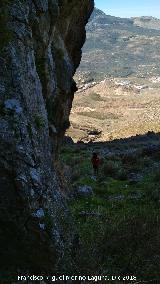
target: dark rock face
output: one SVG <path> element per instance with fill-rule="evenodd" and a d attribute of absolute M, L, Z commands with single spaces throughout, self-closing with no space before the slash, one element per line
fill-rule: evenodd
<path fill-rule="evenodd" d="M 81 48 L 85 39 L 85 26 L 94 6 L 93 0 L 61 0 L 34 0 L 18 1 L 2 0 L 0 11 L 0 35 L 3 40 L 0 46 L 0 204 L 0 241 L 1 267 L 15 264 L 15 267 L 26 269 L 37 269 L 37 271 L 47 271 L 53 270 L 57 261 L 64 252 L 66 245 L 70 246 L 70 234 L 69 225 L 63 225 L 68 223 L 68 214 L 64 200 L 60 192 L 60 184 L 54 163 L 57 155 L 58 149 L 66 129 L 69 125 L 69 116 L 76 85 L 72 78 L 81 58 Z"/>

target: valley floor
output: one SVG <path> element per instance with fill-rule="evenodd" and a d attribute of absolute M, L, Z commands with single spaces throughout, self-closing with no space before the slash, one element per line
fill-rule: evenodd
<path fill-rule="evenodd" d="M 108 275 L 110 280 L 98 283 L 114 283 L 118 284 L 125 283 L 152 283 L 156 284 L 160 283 L 160 243 L 159 239 L 160 233 L 160 135 L 151 132 L 146 135 L 139 136 L 107 142 L 69 145 L 64 146 L 61 155 L 61 159 L 70 169 L 70 175 L 72 188 L 71 197 L 69 200 L 69 206 L 75 221 L 78 239 L 75 245 L 75 270 L 78 275 Z M 90 159 L 93 151 L 98 153 L 102 161 L 99 174 L 96 180 L 93 176 Z M 88 186 L 92 189 L 94 193 L 89 196 L 76 196 L 77 188 L 82 188 Z M 122 276 L 120 280 L 111 281 L 111 275 Z M 132 282 L 131 276 L 135 276 L 137 280 Z M 129 275 L 129 280 L 122 278 Z"/>
<path fill-rule="evenodd" d="M 160 118 L 160 84 L 158 78 L 143 79 L 139 78 L 134 78 L 118 79 L 107 79 L 95 85 L 85 89 L 81 89 L 75 96 L 72 110 L 70 118 L 71 126 L 67 134 L 72 137 L 75 142 L 79 140 L 86 141 L 107 141 L 119 138 L 123 138 L 138 134 L 143 134 L 149 131 L 159 132 L 160 130 L 159 122 Z"/>

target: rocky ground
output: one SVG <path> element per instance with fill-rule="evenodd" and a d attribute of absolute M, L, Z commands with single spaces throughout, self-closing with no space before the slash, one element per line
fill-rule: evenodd
<path fill-rule="evenodd" d="M 75 269 L 79 275 L 107 275 L 109 279 L 107 283 L 112 284 L 111 275 L 121 276 L 120 280 L 115 278 L 114 283 L 118 284 L 125 283 L 147 283 L 152 282 L 156 284 L 160 281 L 160 250 L 159 237 L 160 227 L 159 216 L 160 189 L 159 185 L 160 177 L 160 136 L 151 132 L 146 135 L 106 142 L 84 144 L 84 143 L 68 145 L 64 146 L 61 155 L 61 159 L 70 169 L 70 181 L 72 188 L 69 201 L 69 205 L 77 227 L 77 240 L 75 243 L 75 258 L 76 260 Z M 100 173 L 96 179 L 93 175 L 90 161 L 93 150 L 97 152 L 101 159 Z M 131 275 L 137 278 L 131 279 Z M 102 283 L 106 283 L 103 279 Z"/>

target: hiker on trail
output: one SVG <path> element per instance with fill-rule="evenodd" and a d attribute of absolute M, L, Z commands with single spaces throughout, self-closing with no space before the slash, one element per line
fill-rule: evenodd
<path fill-rule="evenodd" d="M 100 159 L 97 154 L 98 153 L 93 153 L 93 155 L 91 161 L 93 166 L 94 174 L 95 175 L 97 175 L 99 170 L 100 160 Z"/>

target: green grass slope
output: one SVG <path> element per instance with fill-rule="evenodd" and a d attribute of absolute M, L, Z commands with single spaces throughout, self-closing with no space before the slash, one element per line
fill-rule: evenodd
<path fill-rule="evenodd" d="M 70 209 L 75 220 L 79 241 L 75 250 L 75 270 L 78 275 L 108 275 L 109 279 L 107 283 L 160 283 L 160 244 L 159 240 L 160 228 L 160 142 L 160 135 L 149 134 L 141 137 L 130 138 L 123 140 L 121 139 L 106 143 L 78 144 L 64 147 L 61 154 L 61 159 L 71 167 L 71 176 L 72 190 L 80 185 L 90 185 L 93 189 L 94 195 L 88 198 L 83 198 L 71 199 L 69 202 Z M 97 151 L 103 160 L 97 180 L 92 180 L 92 170 L 90 160 L 93 151 Z M 111 275 L 121 276 L 120 281 L 117 279 L 113 282 L 111 279 Z M 133 281 L 132 276 L 136 277 L 137 280 Z M 106 283 L 104 280 L 100 283 Z"/>

